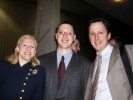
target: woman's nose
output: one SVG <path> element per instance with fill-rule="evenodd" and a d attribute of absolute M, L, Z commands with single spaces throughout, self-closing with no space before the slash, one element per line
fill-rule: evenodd
<path fill-rule="evenodd" d="M 28 45 L 27 50 L 31 50 L 31 47 L 29 46 Z"/>

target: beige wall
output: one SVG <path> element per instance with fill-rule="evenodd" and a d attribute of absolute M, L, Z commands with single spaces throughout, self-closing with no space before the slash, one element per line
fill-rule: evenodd
<path fill-rule="evenodd" d="M 7 56 L 14 52 L 14 47 L 15 49 L 16 42 L 19 36 L 22 34 L 28 33 L 33 34 L 35 26 L 36 11 L 37 3 L 33 2 L 27 2 L 23 0 L 0 0 L 0 60 L 4 60 L 6 56 Z"/>
<path fill-rule="evenodd" d="M 38 55 L 40 55 L 51 51 L 55 49 L 56 47 L 54 39 L 54 32 L 55 28 L 60 21 L 62 21 L 66 20 L 70 21 L 75 24 L 76 29 L 76 33 L 78 36 L 80 40 L 81 46 L 81 53 L 91 59 L 92 55 L 90 51 L 89 50 L 88 42 L 85 31 L 85 24 L 87 19 L 88 21 L 87 17 L 81 16 L 83 15 L 78 15 L 60 10 L 60 2 L 55 2 L 55 0 L 51 0 L 51 2 L 48 0 L 39 0 L 41 1 L 39 5 L 38 4 L 37 2 L 33 2 L 24 0 L 0 0 L 0 47 L 0 60 L 4 60 L 6 56 L 8 56 L 14 52 L 15 45 L 18 38 L 21 34 L 29 33 L 32 34 L 35 32 L 35 36 L 36 36 L 39 42 Z M 39 21 L 41 21 L 41 25 L 40 23 Z M 46 36 L 44 35 L 47 34 Z M 38 10 L 37 8 L 38 6 Z M 51 18 L 50 16 L 51 14 Z"/>
<path fill-rule="evenodd" d="M 35 31 L 35 35 L 38 41 L 37 55 L 39 56 L 44 54 L 47 53 L 48 53 L 55 50 L 56 48 L 56 44 L 54 36 L 55 32 L 55 27 L 56 29 L 57 24 L 59 24 L 60 20 L 60 0 L 39 0 L 38 2 L 37 13 L 36 24 Z"/>

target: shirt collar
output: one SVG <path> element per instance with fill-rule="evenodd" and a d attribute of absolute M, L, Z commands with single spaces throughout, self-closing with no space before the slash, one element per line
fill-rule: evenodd
<path fill-rule="evenodd" d="M 109 44 L 106 46 L 106 47 L 101 53 L 102 56 L 106 56 L 111 55 L 113 48 L 113 46 Z M 98 54 L 100 53 L 96 52 L 98 56 Z"/>

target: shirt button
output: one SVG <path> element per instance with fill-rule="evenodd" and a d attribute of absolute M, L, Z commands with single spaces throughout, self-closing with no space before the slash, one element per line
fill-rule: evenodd
<path fill-rule="evenodd" d="M 28 75 L 31 75 L 29 72 Z"/>
<path fill-rule="evenodd" d="M 24 88 L 23 90 L 20 91 L 24 92 Z"/>
<path fill-rule="evenodd" d="M 23 83 L 24 87 L 26 84 L 27 83 Z"/>
<path fill-rule="evenodd" d="M 28 77 L 26 77 L 26 80 L 28 80 Z"/>
<path fill-rule="evenodd" d="M 22 97 L 19 97 L 20 100 L 22 100 Z"/>

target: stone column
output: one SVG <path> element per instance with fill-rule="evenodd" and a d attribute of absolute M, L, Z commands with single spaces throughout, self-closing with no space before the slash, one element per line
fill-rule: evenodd
<path fill-rule="evenodd" d="M 36 38 L 37 38 L 38 43 L 37 54 L 38 56 L 43 54 L 48 53 L 56 49 L 56 44 L 54 35 L 55 33 L 55 29 L 58 24 L 59 24 L 60 20 L 60 0 L 38 0 L 37 13 L 36 22 L 35 29 L 35 33 L 34 33 Z"/>

